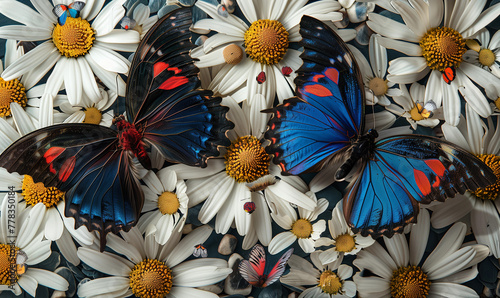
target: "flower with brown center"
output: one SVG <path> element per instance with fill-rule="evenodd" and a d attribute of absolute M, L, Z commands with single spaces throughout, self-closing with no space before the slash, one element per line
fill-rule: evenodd
<path fill-rule="evenodd" d="M 377 77 L 375 77 L 369 81 L 369 89 L 372 90 L 373 94 L 376 96 L 381 96 L 386 94 L 389 88 L 387 84 L 387 81 Z"/>
<path fill-rule="evenodd" d="M 98 124 L 100 124 L 102 118 L 102 114 L 100 110 L 94 107 L 89 107 L 91 108 L 86 108 L 84 112 L 85 113 L 85 117 L 83 123 Z"/>
<path fill-rule="evenodd" d="M 22 108 L 26 107 L 27 103 L 27 98 L 25 88 L 19 80 L 15 79 L 8 81 L 3 80 L 3 78 L 0 78 L 0 117 L 6 117 L 11 115 L 10 104 L 14 102 L 18 103 Z"/>
<path fill-rule="evenodd" d="M 20 253 L 24 253 L 17 247 L 6 244 L 0 244 L 0 285 L 10 285 L 14 282 L 17 282 L 22 274 L 24 273 L 26 269 L 24 264 L 16 264 L 17 255 Z M 15 273 L 12 269 L 13 264 L 16 268 Z"/>
<path fill-rule="evenodd" d="M 163 215 L 168 214 L 172 215 L 172 214 L 176 213 L 180 206 L 180 203 L 177 195 L 173 192 L 164 191 L 158 198 L 158 206 L 159 210 Z"/>
<path fill-rule="evenodd" d="M 87 54 L 92 47 L 95 39 L 95 31 L 86 19 L 67 17 L 66 22 L 63 26 L 57 24 L 53 30 L 52 37 L 53 42 L 61 54 L 69 58 L 75 58 Z"/>
<path fill-rule="evenodd" d="M 294 222 L 292 226 L 291 231 L 297 238 L 301 239 L 305 239 L 310 237 L 313 231 L 313 227 L 310 221 L 306 219 L 298 219 L 298 220 Z"/>
<path fill-rule="evenodd" d="M 289 34 L 285 28 L 280 22 L 275 20 L 262 19 L 254 22 L 251 25 L 244 35 L 245 43 L 245 50 L 249 57 L 255 61 L 264 64 L 273 65 L 281 61 L 287 50 L 289 45 L 289 41 L 288 38 Z"/>
<path fill-rule="evenodd" d="M 404 267 L 401 267 L 394 271 L 392 277 L 390 281 L 390 285 L 391 297 L 398 298 L 425 298 L 429 294 L 430 286 L 431 282 L 421 268 L 417 266 L 408 266 Z"/>
<path fill-rule="evenodd" d="M 321 273 L 319 282 L 318 287 L 320 287 L 323 292 L 331 295 L 342 294 L 341 292 L 343 284 L 343 282 L 336 273 L 333 272 L 329 270 L 326 270 Z"/>
<path fill-rule="evenodd" d="M 499 197 L 500 191 L 500 157 L 492 154 L 481 154 L 476 156 L 482 161 L 489 167 L 492 169 L 497 179 L 495 183 L 483 188 L 479 188 L 475 191 L 473 193 L 476 197 L 485 200 L 494 200 Z"/>
<path fill-rule="evenodd" d="M 445 27 L 437 27 L 429 30 L 420 40 L 420 46 L 422 49 L 422 54 L 425 59 L 430 69 L 434 70 L 443 71 L 449 67 L 459 67 L 462 61 L 462 57 L 466 50 L 466 41 L 459 32 L 451 28 Z"/>
<path fill-rule="evenodd" d="M 135 265 L 129 275 L 130 283 L 130 287 L 135 296 L 143 298 L 159 298 L 164 297 L 171 291 L 173 283 L 172 282 L 172 271 L 165 263 L 155 259 L 146 259 Z"/>
<path fill-rule="evenodd" d="M 268 174 L 269 174 L 270 157 L 265 151 L 260 141 L 254 136 L 243 136 L 245 137 L 240 137 L 236 140 L 228 147 L 225 156 L 226 171 L 229 176 L 233 178 L 238 182 L 252 182 Z"/>
<path fill-rule="evenodd" d="M 35 183 L 32 177 L 28 175 L 24 175 L 22 183 L 22 194 L 27 204 L 33 206 L 39 203 L 43 203 L 47 208 L 53 207 L 55 205 L 64 198 L 64 193 L 55 187 L 45 187 L 42 182 Z"/>

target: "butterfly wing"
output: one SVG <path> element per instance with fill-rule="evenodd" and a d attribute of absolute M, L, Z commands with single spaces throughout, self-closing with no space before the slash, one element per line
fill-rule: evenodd
<path fill-rule="evenodd" d="M 68 5 L 68 10 L 72 18 L 78 18 L 81 10 L 82 10 L 85 5 L 85 2 L 80 1 L 76 1 Z"/>
<path fill-rule="evenodd" d="M 43 182 L 45 186 L 54 186 L 65 192 L 66 210 L 66 216 L 71 216 L 75 218 L 77 227 L 84 225 L 90 230 L 98 230 L 101 235 L 101 243 L 106 240 L 104 235 L 109 232 L 118 233 L 121 229 L 126 231 L 136 223 L 143 205 L 144 197 L 138 180 L 134 175 L 130 157 L 127 151 L 119 150 L 118 145 L 117 131 L 103 126 L 88 124 L 61 124 L 40 129 L 29 134 L 16 141 L 0 155 L 0 166 L 5 168 L 10 172 L 16 172 L 32 176 L 35 182 Z"/>
<path fill-rule="evenodd" d="M 295 80 L 297 94 L 304 102 L 294 99 L 285 100 L 284 104 L 270 110 L 273 114 L 266 136 L 273 143 L 267 148 L 269 154 L 274 154 L 274 163 L 281 165 L 283 173 L 294 174 L 299 174 L 306 171 L 316 171 L 331 158 L 338 154 L 350 144 L 350 139 L 355 138 L 363 131 L 364 95 L 361 74 L 350 51 L 340 37 L 330 28 L 320 21 L 304 15 L 300 24 L 301 41 L 304 51 L 301 55 L 304 64 L 297 71 L 298 75 Z"/>
<path fill-rule="evenodd" d="M 256 244 L 252 249 L 249 256 L 249 260 L 242 260 L 239 265 L 239 271 L 243 278 L 252 285 L 256 287 L 262 287 L 265 281 L 264 273 L 266 261 L 266 257 L 264 248 L 260 245 Z"/>
<path fill-rule="evenodd" d="M 53 12 L 58 18 L 58 22 L 62 27 L 65 23 L 68 15 L 68 8 L 67 6 L 62 4 L 58 4 L 53 8 Z"/>
<path fill-rule="evenodd" d="M 177 10 L 165 16 L 150 30 L 141 43 L 132 63 L 127 88 L 127 96 L 126 100 L 128 116 L 134 119 L 134 124 L 143 134 L 143 139 L 157 149 L 169 162 L 179 162 L 190 165 L 205 167 L 207 158 L 219 155 L 217 146 L 230 144 L 224 133 L 233 125 L 224 117 L 228 109 L 220 106 L 220 97 L 213 98 L 211 91 L 200 89 L 199 71 L 189 53 L 194 46 L 191 42 L 189 28 L 191 24 L 191 15 L 188 8 Z"/>
<path fill-rule="evenodd" d="M 390 237 L 396 232 L 401 232 L 404 226 L 411 222 L 415 222 L 419 211 L 419 203 L 427 204 L 434 200 L 443 201 L 448 197 L 453 197 L 458 193 L 463 194 L 467 189 L 474 190 L 480 187 L 485 187 L 495 182 L 496 178 L 491 169 L 473 155 L 453 144 L 440 139 L 416 135 L 402 135 L 383 139 L 377 142 L 373 158 L 368 161 L 360 170 L 360 175 L 348 190 L 344 198 L 344 215 L 355 232 L 359 231 L 364 235 L 370 234 L 375 237 L 383 235 Z"/>
<path fill-rule="evenodd" d="M 272 284 L 281 277 L 285 270 L 286 264 L 291 256 L 294 250 L 295 249 L 291 248 L 285 252 L 280 258 L 275 265 L 271 270 L 268 275 L 266 280 L 263 286 L 264 287 L 268 286 Z"/>

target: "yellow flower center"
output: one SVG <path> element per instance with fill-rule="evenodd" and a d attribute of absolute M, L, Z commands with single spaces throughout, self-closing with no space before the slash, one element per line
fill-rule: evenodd
<path fill-rule="evenodd" d="M 136 264 L 129 275 L 130 287 L 136 297 L 155 298 L 165 297 L 172 289 L 172 271 L 165 263 L 155 259 L 145 259 L 140 263 Z"/>
<path fill-rule="evenodd" d="M 27 104 L 27 98 L 25 88 L 18 79 L 14 79 L 6 82 L 3 78 L 0 78 L 0 117 L 6 117 L 11 115 L 10 103 L 15 102 L 19 104 L 24 108 Z"/>
<path fill-rule="evenodd" d="M 85 109 L 85 117 L 83 123 L 100 124 L 102 117 L 101 111 L 94 107 L 90 107 L 90 108 Z"/>
<path fill-rule="evenodd" d="M 489 67 L 493 65 L 496 59 L 496 55 L 489 49 L 481 49 L 479 52 L 479 61 L 482 65 L 487 66 Z"/>
<path fill-rule="evenodd" d="M 354 237 L 348 234 L 342 234 L 344 235 L 340 235 L 335 239 L 336 245 L 335 243 L 336 249 L 337 251 L 342 252 L 349 252 L 355 249 L 356 248 L 355 244 L 355 240 Z"/>
<path fill-rule="evenodd" d="M 394 271 L 390 283 L 391 297 L 396 298 L 424 298 L 428 295 L 431 283 L 426 274 L 422 271 L 420 267 L 416 266 L 408 266 L 406 267 L 402 267 Z"/>
<path fill-rule="evenodd" d="M 329 270 L 325 270 L 320 276 L 320 280 L 318 285 L 324 293 L 331 294 L 329 295 L 341 294 L 342 286 L 343 286 L 343 282 L 336 273 L 333 272 Z"/>
<path fill-rule="evenodd" d="M 18 247 L 5 244 L 0 244 L 0 285 L 11 285 L 12 282 L 17 282 L 22 274 L 26 271 L 26 264 L 17 264 L 16 261 L 18 253 L 22 252 Z"/>
<path fill-rule="evenodd" d="M 42 182 L 34 183 L 33 178 L 28 175 L 24 175 L 22 183 L 22 194 L 27 204 L 33 206 L 39 203 L 43 203 L 47 208 L 49 208 L 57 204 L 64 197 L 64 193 L 55 187 L 45 187 Z"/>
<path fill-rule="evenodd" d="M 310 221 L 306 219 L 299 219 L 293 223 L 292 226 L 291 231 L 297 238 L 301 238 L 305 239 L 310 237 L 313 231 L 313 227 Z"/>
<path fill-rule="evenodd" d="M 176 194 L 175 193 L 166 191 L 161 194 L 158 198 L 158 207 L 161 213 L 165 215 L 166 214 L 173 214 L 179 209 L 180 205 L 180 203 Z"/>
<path fill-rule="evenodd" d="M 241 48 L 235 44 L 230 44 L 223 49 L 223 55 L 224 59 L 227 64 L 235 65 L 242 61 L 243 56 L 243 52 Z"/>
<path fill-rule="evenodd" d="M 249 57 L 255 61 L 264 64 L 272 65 L 278 63 L 283 57 L 288 49 L 289 43 L 288 37 L 289 35 L 284 26 L 278 21 L 265 19 L 266 20 L 258 20 L 252 23 L 248 30 L 244 33 L 245 45 L 245 50 Z"/>
<path fill-rule="evenodd" d="M 500 192 L 500 156 L 489 154 L 482 154 L 476 156 L 482 161 L 489 167 L 492 169 L 497 179 L 495 183 L 484 188 L 478 188 L 473 194 L 477 197 L 484 200 L 484 199 L 495 200 L 499 196 Z"/>
<path fill-rule="evenodd" d="M 434 70 L 443 71 L 448 67 L 459 67 L 463 55 L 466 51 L 466 42 L 463 38 L 460 33 L 453 29 L 446 27 L 438 27 L 429 30 L 420 41 L 420 45 L 422 49 L 422 54 L 426 61 L 429 68 Z"/>
<path fill-rule="evenodd" d="M 245 136 L 239 138 L 228 147 L 225 156 L 226 171 L 229 176 L 233 178 L 238 182 L 252 182 L 268 174 L 269 172 L 270 158 L 262 146 L 260 141 L 255 136 Z"/>
<path fill-rule="evenodd" d="M 52 35 L 52 39 L 55 45 L 61 54 L 69 58 L 75 58 L 87 54 L 93 45 L 95 38 L 95 32 L 87 20 L 83 20 L 80 18 L 75 18 L 67 17 L 66 22 L 63 26 L 57 24 L 54 29 Z"/>
<path fill-rule="evenodd" d="M 415 121 L 419 121 L 421 120 L 428 119 L 432 114 L 431 112 L 423 108 L 423 106 L 419 103 L 417 102 L 413 108 L 410 111 L 411 118 Z"/>
<path fill-rule="evenodd" d="M 495 105 L 497 109 L 500 109 L 500 97 L 498 97 L 495 101 Z"/>
<path fill-rule="evenodd" d="M 381 96 L 387 93 L 388 89 L 387 81 L 377 77 L 374 77 L 369 83 L 369 89 L 371 89 L 375 96 Z"/>

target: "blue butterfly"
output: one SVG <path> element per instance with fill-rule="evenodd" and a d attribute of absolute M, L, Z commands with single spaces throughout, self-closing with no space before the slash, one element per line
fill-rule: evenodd
<path fill-rule="evenodd" d="M 375 237 L 383 235 L 390 237 L 397 232 L 401 232 L 406 224 L 416 221 L 420 203 L 427 204 L 434 200 L 443 201 L 448 197 L 454 197 L 456 193 L 462 194 L 467 190 L 474 190 L 494 183 L 496 178 L 491 169 L 470 153 L 449 142 L 437 138 L 419 135 L 400 135 L 377 140 L 378 134 L 373 128 L 364 135 L 364 89 L 360 71 L 348 47 L 335 32 L 323 23 L 305 15 L 300 24 L 301 41 L 304 51 L 301 55 L 303 63 L 295 80 L 297 97 L 288 99 L 281 105 L 266 111 L 273 113 L 266 136 L 272 143 L 267 147 L 268 153 L 274 155 L 273 161 L 280 166 L 284 174 L 295 174 L 317 171 L 333 160 L 344 160 L 336 174 L 336 180 L 343 180 L 360 160 L 359 167 L 344 197 L 343 208 L 346 219 L 353 230 L 365 236 L 369 234 Z"/>
<path fill-rule="evenodd" d="M 69 16 L 73 18 L 78 18 L 80 12 L 83 8 L 85 6 L 85 2 L 80 1 L 76 1 L 72 3 L 66 6 L 67 5 L 60 4 L 56 5 L 53 9 L 53 13 L 58 17 L 58 23 L 62 26 L 64 25 L 68 16 L 68 12 L 69 12 Z"/>

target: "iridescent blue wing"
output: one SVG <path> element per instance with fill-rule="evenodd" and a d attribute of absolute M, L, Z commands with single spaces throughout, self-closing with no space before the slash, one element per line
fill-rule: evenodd
<path fill-rule="evenodd" d="M 43 182 L 45 186 L 54 186 L 65 192 L 66 209 L 64 214 L 75 218 L 77 227 L 84 225 L 90 230 L 96 230 L 100 232 L 102 245 L 100 249 L 104 249 L 105 235 L 109 232 L 117 233 L 121 230 L 128 230 L 137 222 L 143 204 L 144 198 L 138 179 L 134 175 L 134 171 L 128 151 L 120 150 L 118 144 L 117 131 L 103 126 L 88 124 L 62 124 L 44 128 L 33 132 L 16 141 L 0 155 L 0 166 L 5 168 L 10 172 L 16 172 L 32 176 L 35 182 Z"/>
<path fill-rule="evenodd" d="M 298 98 L 292 98 L 285 101 L 284 104 L 273 109 L 274 117 L 269 120 L 269 129 L 266 134 L 266 138 L 271 140 L 271 144 L 266 148 L 267 152 L 274 155 L 274 162 L 279 165 L 284 173 L 295 174 L 299 174 L 308 171 L 314 171 L 318 165 L 322 164 L 327 159 L 344 148 L 350 145 L 350 137 L 345 130 L 328 115 L 319 108 L 304 101 Z"/>
<path fill-rule="evenodd" d="M 163 17 L 148 32 L 139 46 L 133 60 L 127 85 L 126 103 L 127 107 L 127 115 L 134 123 L 143 136 L 143 140 L 156 148 L 169 162 L 179 162 L 190 165 L 205 167 L 207 158 L 219 155 L 217 147 L 221 145 L 229 145 L 225 132 L 229 129 L 234 125 L 226 119 L 225 115 L 228 109 L 220 106 L 221 98 L 212 96 L 212 92 L 200 89 L 199 71 L 189 53 L 194 46 L 190 40 L 191 36 L 189 29 L 191 22 L 191 14 L 188 8 L 183 8 L 175 11 Z"/>
<path fill-rule="evenodd" d="M 453 197 L 458 193 L 462 194 L 467 190 L 475 190 L 480 187 L 485 187 L 495 182 L 496 178 L 491 169 L 473 155 L 453 144 L 440 139 L 416 135 L 402 135 L 383 139 L 377 142 L 374 156 L 360 168 L 358 176 L 348 190 L 344 198 L 344 214 L 349 224 L 356 232 L 360 231 L 362 235 L 371 235 L 375 237 L 383 235 L 390 237 L 397 232 L 402 232 L 403 227 L 410 222 L 415 222 L 419 211 L 419 203 L 427 204 L 434 200 L 443 201 L 448 197 Z"/>
<path fill-rule="evenodd" d="M 341 38 L 330 28 L 320 21 L 304 15 L 300 24 L 301 41 L 304 51 L 301 55 L 304 64 L 297 71 L 298 75 L 295 80 L 297 88 L 296 93 L 303 101 L 296 99 L 285 100 L 284 104 L 267 111 L 273 113 L 266 136 L 273 143 L 265 149 L 274 156 L 274 163 L 279 164 L 285 174 L 299 174 L 306 171 L 317 171 L 330 159 L 340 155 L 353 139 L 363 132 L 364 100 L 364 90 L 360 71 L 354 60 L 353 56 Z"/>
<path fill-rule="evenodd" d="M 53 12 L 58 18 L 58 22 L 62 27 L 65 23 L 68 15 L 68 8 L 67 6 L 62 4 L 58 4 L 53 8 Z"/>

